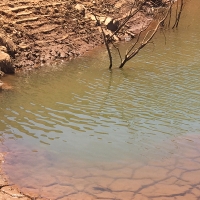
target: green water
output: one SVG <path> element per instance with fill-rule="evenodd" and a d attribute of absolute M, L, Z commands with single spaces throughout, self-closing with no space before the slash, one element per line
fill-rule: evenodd
<path fill-rule="evenodd" d="M 193 6 L 191 1 L 187 6 L 184 13 L 178 30 L 165 32 L 166 43 L 162 32 L 158 32 L 152 44 L 150 44 L 121 70 L 114 67 L 113 71 L 108 71 L 108 61 L 106 51 L 103 47 L 97 49 L 85 57 L 79 58 L 61 66 L 54 66 L 26 74 L 7 77 L 8 82 L 13 86 L 13 90 L 0 92 L 0 134 L 2 142 L 1 146 L 3 150 L 9 152 L 6 170 L 12 181 L 24 187 L 23 178 L 27 176 L 34 178 L 33 174 L 42 173 L 48 168 L 52 167 L 51 175 L 72 167 L 74 162 L 81 162 L 80 167 L 86 165 L 95 166 L 101 163 L 127 163 L 131 161 L 138 161 L 145 163 L 153 159 L 167 158 L 176 153 L 177 146 L 172 142 L 177 136 L 193 133 L 200 134 L 200 41 L 199 2 L 194 0 L 198 6 Z M 120 44 L 121 49 L 126 49 L 129 44 Z"/>

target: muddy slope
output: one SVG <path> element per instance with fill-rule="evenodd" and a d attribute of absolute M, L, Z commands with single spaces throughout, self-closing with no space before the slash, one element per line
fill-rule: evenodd
<path fill-rule="evenodd" d="M 0 46 L 7 47 L 4 53 L 8 53 L 12 59 L 8 63 L 8 68 L 12 65 L 16 69 L 33 69 L 52 62 L 58 62 L 76 57 L 93 48 L 103 42 L 100 30 L 92 13 L 95 13 L 99 18 L 102 23 L 107 23 L 113 19 L 121 19 L 126 16 L 127 11 L 130 9 L 130 5 L 124 0 L 119 1 L 115 0 L 104 1 L 102 0 L 95 1 L 91 0 L 85 0 L 81 1 L 77 0 L 55 0 L 51 1 L 33 0 L 15 0 L 11 1 L 7 0 L 2 0 L 0 4 Z M 129 33 L 132 37 L 136 33 L 143 27 L 149 23 L 150 18 L 140 12 L 129 24 L 130 29 Z M 12 70 L 1 70 L 7 73 L 15 71 Z M 2 52 L 0 48 L 0 53 Z"/>

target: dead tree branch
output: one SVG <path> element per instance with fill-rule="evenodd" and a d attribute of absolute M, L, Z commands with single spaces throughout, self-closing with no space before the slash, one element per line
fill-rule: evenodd
<path fill-rule="evenodd" d="M 118 20 L 118 24 L 114 30 L 109 29 L 114 32 L 107 33 L 106 26 L 105 24 L 101 24 L 99 18 L 93 13 L 92 13 L 94 16 L 96 20 L 98 26 L 100 26 L 100 31 L 102 32 L 103 40 L 107 50 L 110 63 L 109 65 L 109 69 L 111 69 L 113 64 L 113 60 L 110 45 L 114 45 L 113 46 L 117 51 L 121 61 L 119 68 L 123 68 L 126 63 L 127 62 L 139 53 L 141 49 L 143 49 L 147 44 L 151 42 L 152 38 L 154 37 L 158 30 L 161 26 L 164 26 L 164 22 L 169 18 L 168 24 L 168 28 L 170 26 L 172 15 L 172 5 L 174 4 L 174 0 L 169 0 L 165 3 L 164 4 L 162 0 L 139 0 L 135 3 L 139 2 L 136 9 L 132 3 L 130 10 L 128 14 L 125 18 Z M 154 3 L 157 5 L 154 10 L 154 7 L 150 7 L 154 12 L 153 17 L 154 18 L 152 22 L 139 32 L 136 39 L 127 50 L 123 59 L 119 48 L 114 44 L 114 41 L 116 37 L 120 38 L 120 34 L 124 32 L 125 29 L 126 31 L 126 25 L 129 20 L 133 17 L 146 6 L 149 2 Z M 175 22 L 172 28 L 177 27 L 179 27 L 178 26 L 183 9 L 184 4 L 184 0 L 180 0 L 180 6 L 178 2 L 177 1 L 175 17 Z M 164 34 L 165 40 L 166 43 L 166 38 Z M 128 31 L 125 32 L 128 33 Z"/>
<path fill-rule="evenodd" d="M 179 1 L 177 1 L 176 17 L 176 19 L 174 25 L 173 24 L 172 29 L 177 28 L 179 24 L 180 19 L 183 9 L 184 4 L 184 0 L 181 0 L 180 4 L 180 8 L 178 12 L 178 7 Z"/>
<path fill-rule="evenodd" d="M 108 40 L 112 40 L 115 35 L 123 28 L 128 21 L 140 11 L 141 7 L 141 6 L 134 11 L 133 12 L 132 14 L 133 6 L 131 9 L 130 13 L 128 15 L 121 24 L 118 28 L 108 39 Z"/>
<path fill-rule="evenodd" d="M 122 58 L 121 53 L 118 47 L 112 42 L 112 46 L 113 45 L 115 49 L 117 49 L 119 57 L 120 57 L 121 62 L 122 62 Z"/>
<path fill-rule="evenodd" d="M 108 53 L 110 63 L 109 68 L 110 70 L 112 67 L 112 56 L 109 46 L 109 42 L 106 37 L 105 33 L 101 25 L 100 26 L 103 37 L 104 42 Z M 95 17 L 97 23 L 99 23 L 97 16 L 93 13 L 92 13 Z"/>
<path fill-rule="evenodd" d="M 167 10 L 165 16 L 160 19 L 158 19 L 158 22 L 156 26 L 153 30 L 149 30 L 144 37 L 141 43 L 140 42 L 140 46 L 134 50 L 133 49 L 133 48 L 135 45 L 139 40 L 141 34 L 140 33 L 139 37 L 136 42 L 131 49 L 131 51 L 127 51 L 129 52 L 125 55 L 124 59 L 120 65 L 119 68 L 123 68 L 123 67 L 125 64 L 127 62 L 139 53 L 139 51 L 145 47 L 152 39 L 156 33 L 160 26 L 165 20 L 167 18 L 168 14 L 169 13 L 172 6 L 172 5 L 171 3 Z"/>

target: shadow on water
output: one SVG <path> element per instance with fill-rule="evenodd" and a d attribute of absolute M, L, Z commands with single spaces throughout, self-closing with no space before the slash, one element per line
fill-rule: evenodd
<path fill-rule="evenodd" d="M 199 99 L 200 87 L 199 81 L 200 77 L 199 59 L 200 49 L 199 37 L 200 27 L 197 19 L 198 13 L 199 2 L 194 1 L 188 3 L 188 8 L 185 12 L 179 30 L 166 32 L 167 44 L 163 43 L 163 35 L 158 33 L 154 41 L 155 49 L 150 46 L 143 51 L 122 70 L 115 69 L 110 72 L 107 68 L 108 63 L 105 49 L 99 49 L 91 53 L 90 57 L 79 58 L 67 64 L 37 71 L 32 74 L 25 74 L 18 77 L 9 77 L 9 82 L 13 85 L 14 90 L 0 93 L 0 115 L 0 135 L 2 139 L 1 150 L 9 152 L 4 167 L 11 181 L 19 185 L 24 192 L 36 193 L 52 199 L 113 199 L 198 199 L 200 195 L 199 180 L 200 158 L 199 154 L 200 130 L 200 103 Z M 128 44 L 121 44 L 121 48 L 125 50 Z M 198 6 L 194 7 L 193 2 L 198 2 Z"/>

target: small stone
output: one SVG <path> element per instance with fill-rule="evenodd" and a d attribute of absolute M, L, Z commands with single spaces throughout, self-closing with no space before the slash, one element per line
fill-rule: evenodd
<path fill-rule="evenodd" d="M 0 70 L 4 72 L 5 73 L 10 74 L 14 74 L 15 72 L 15 70 L 12 64 L 11 58 L 10 57 L 7 53 L 0 51 Z"/>
<path fill-rule="evenodd" d="M 0 51 L 5 52 L 3 53 L 7 53 L 7 48 L 4 46 L 0 46 Z"/>
<path fill-rule="evenodd" d="M 24 50 L 29 48 L 29 45 L 22 43 L 18 45 L 19 48 L 23 50 Z"/>
<path fill-rule="evenodd" d="M 85 10 L 85 6 L 81 4 L 76 4 L 75 9 L 81 11 Z"/>
<path fill-rule="evenodd" d="M 13 41 L 9 38 L 1 34 L 0 35 L 0 45 L 5 46 L 13 57 L 15 53 L 17 48 L 16 47 L 16 46 Z"/>
<path fill-rule="evenodd" d="M 79 11 L 81 14 L 85 16 L 85 6 L 81 4 L 77 4 L 75 7 L 75 9 Z"/>
<path fill-rule="evenodd" d="M 11 196 L 12 197 L 18 198 L 16 197 L 20 198 L 24 197 L 24 195 L 20 193 L 17 189 L 10 186 L 5 186 L 7 187 L 4 187 L 0 190 L 7 194 Z"/>
<path fill-rule="evenodd" d="M 107 25 L 107 29 L 113 32 L 117 30 L 119 26 L 119 21 L 115 20 L 111 20 Z"/>

